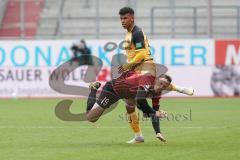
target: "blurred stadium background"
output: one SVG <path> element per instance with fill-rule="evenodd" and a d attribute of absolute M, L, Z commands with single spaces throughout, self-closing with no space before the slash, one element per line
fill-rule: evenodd
<path fill-rule="evenodd" d="M 240 159 L 240 142 L 239 138 L 240 128 L 239 124 L 240 104 L 239 96 L 240 90 L 240 0 L 84 0 L 0 0 L 0 159 L 8 160 L 23 159 L 104 159 L 154 159 L 158 158 L 171 159 Z M 118 12 L 120 7 L 129 6 L 135 10 L 136 24 L 141 27 L 148 36 L 154 60 L 158 63 L 166 65 L 175 83 L 184 86 L 191 86 L 195 88 L 195 95 L 190 98 L 174 93 L 165 94 L 160 106 L 173 116 L 162 122 L 162 130 L 168 141 L 165 145 L 154 139 L 154 135 L 149 120 L 141 120 L 142 129 L 146 140 L 144 144 L 130 146 L 124 143 L 131 138 L 132 134 L 124 117 L 125 110 L 123 102 L 112 112 L 103 117 L 97 124 L 90 124 L 86 122 L 68 122 L 58 119 L 54 113 L 55 105 L 63 98 L 76 98 L 80 96 L 57 93 L 50 88 L 48 83 L 50 73 L 61 64 L 72 58 L 73 54 L 72 46 L 79 46 L 80 40 L 85 39 L 86 43 L 92 54 L 100 58 L 103 62 L 103 67 L 99 74 L 92 72 L 96 79 L 103 82 L 110 79 L 112 55 L 125 52 L 118 47 L 108 52 L 103 48 L 110 42 L 119 46 L 124 38 L 125 32 L 120 23 Z M 66 84 L 87 87 L 89 83 L 84 81 L 87 66 L 81 66 L 67 77 Z M 75 99 L 71 110 L 76 113 L 84 110 L 86 100 L 81 97 L 81 99 Z M 184 114 L 192 117 L 186 120 L 181 119 Z M 175 118 L 180 114 L 180 121 Z"/>
<path fill-rule="evenodd" d="M 88 0 L 6 0 L 1 0 L 1 9 L 0 18 L 1 26 L 0 35 L 2 39 L 6 37 L 42 39 L 51 38 L 77 38 L 81 37 L 94 39 L 113 38 L 117 39 L 123 36 L 123 31 L 119 23 L 118 8 L 125 6 L 130 6 L 135 8 L 137 24 L 142 27 L 147 34 L 152 38 L 239 38 L 240 34 L 240 5 L 238 0 L 200 0 L 196 1 L 192 0 L 152 0 L 150 1 L 138 0 Z"/>

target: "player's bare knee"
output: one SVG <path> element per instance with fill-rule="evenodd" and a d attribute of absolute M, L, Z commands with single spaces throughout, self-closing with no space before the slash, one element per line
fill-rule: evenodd
<path fill-rule="evenodd" d="M 95 123 L 98 119 L 88 119 L 89 122 Z"/>
<path fill-rule="evenodd" d="M 92 117 L 88 112 L 86 116 L 87 121 L 92 122 L 93 123 L 97 121 L 99 119 Z"/>
<path fill-rule="evenodd" d="M 133 113 L 135 110 L 135 106 L 136 104 L 134 99 L 126 99 L 124 100 L 125 102 L 125 106 L 128 114 Z"/>
<path fill-rule="evenodd" d="M 94 123 L 99 119 L 95 119 L 87 118 L 87 121 L 90 122 Z"/>
<path fill-rule="evenodd" d="M 126 109 L 128 114 L 135 112 L 135 106 L 126 105 Z"/>
<path fill-rule="evenodd" d="M 136 104 L 135 99 L 124 99 L 124 100 L 126 104 L 127 105 L 131 106 L 135 106 Z"/>

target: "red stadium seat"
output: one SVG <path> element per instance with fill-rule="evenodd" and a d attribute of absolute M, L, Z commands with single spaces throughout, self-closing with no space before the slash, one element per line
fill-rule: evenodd
<path fill-rule="evenodd" d="M 17 37 L 21 35 L 21 31 L 20 26 L 21 28 L 20 17 L 20 1 L 18 0 L 9 0 L 7 4 L 7 5 L 6 9 L 1 28 L 0 29 L 0 36 L 8 37 L 9 36 L 15 36 Z M 37 26 L 40 15 L 41 9 L 42 11 L 44 1 L 42 0 L 26 0 L 24 4 L 24 9 L 25 13 L 24 16 L 24 27 L 25 27 L 24 31 L 24 35 L 28 37 L 34 37 L 36 34 Z"/>

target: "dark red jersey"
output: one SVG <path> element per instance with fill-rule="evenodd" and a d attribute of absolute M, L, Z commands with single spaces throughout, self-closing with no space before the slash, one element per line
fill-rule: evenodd
<path fill-rule="evenodd" d="M 148 89 L 151 89 L 154 84 L 155 78 L 154 76 L 149 75 L 145 74 L 145 75 L 140 74 L 133 71 L 125 73 L 118 78 L 114 80 L 113 81 L 113 88 L 116 93 L 119 97 L 127 99 L 130 98 L 135 98 L 136 94 L 138 88 L 141 87 Z M 151 90 L 148 91 L 151 92 Z M 153 94 L 153 89 L 152 92 Z"/>

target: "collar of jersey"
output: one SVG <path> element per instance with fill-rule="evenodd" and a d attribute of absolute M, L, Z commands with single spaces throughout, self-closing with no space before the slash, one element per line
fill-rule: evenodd
<path fill-rule="evenodd" d="M 133 29 L 136 25 L 134 23 L 134 25 L 130 31 L 127 32 L 131 33 Z"/>

